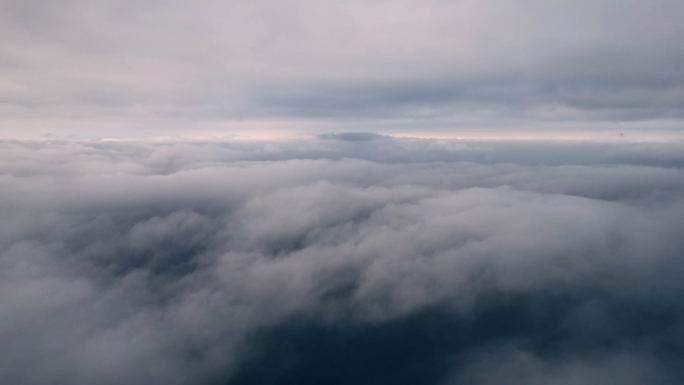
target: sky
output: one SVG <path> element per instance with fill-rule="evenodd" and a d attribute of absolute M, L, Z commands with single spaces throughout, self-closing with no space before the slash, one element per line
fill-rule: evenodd
<path fill-rule="evenodd" d="M 309 137 L 329 132 L 372 132 L 401 136 L 458 138 L 608 139 L 620 134 L 639 140 L 681 140 L 684 111 L 684 22 L 684 5 L 679 0 L 637 1 L 633 0 L 573 1 L 434 0 L 360 1 L 143 1 L 1 0 L 0 5 L 0 133 L 3 138 L 37 138 L 47 135 L 63 138 L 238 137 L 256 139 Z"/>
<path fill-rule="evenodd" d="M 0 384 L 30 385 L 679 385 L 684 373 L 684 1 L 439 1 L 172 1 L 0 0 Z"/>

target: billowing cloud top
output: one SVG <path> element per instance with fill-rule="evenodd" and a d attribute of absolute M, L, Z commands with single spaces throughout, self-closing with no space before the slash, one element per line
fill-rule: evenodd
<path fill-rule="evenodd" d="M 280 142 L 226 142 L 0 141 L 0 383 L 15 384 L 502 384 L 676 384 L 684 374 L 684 283 L 684 149 L 681 144 L 480 142 L 386 138 L 358 133 Z"/>
<path fill-rule="evenodd" d="M 1 0 L 0 7 L 0 127 L 4 138 L 31 132 L 106 137 L 167 135 L 171 132 L 236 132 L 242 134 L 269 129 L 291 132 L 323 130 L 321 120 L 342 130 L 415 133 L 438 132 L 526 129 L 535 132 L 606 129 L 622 133 L 625 129 L 680 130 L 684 109 L 684 3 L 678 0 L 638 1 L 523 1 L 484 0 L 440 1 L 249 1 L 69 1 Z"/>

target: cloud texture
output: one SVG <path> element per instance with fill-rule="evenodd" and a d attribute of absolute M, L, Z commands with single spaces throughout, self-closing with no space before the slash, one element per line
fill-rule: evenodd
<path fill-rule="evenodd" d="M 49 2 L 5 0 L 0 1 L 0 110 L 3 117 L 0 127 L 14 138 L 27 128 L 39 133 L 59 131 L 73 133 L 76 127 L 97 127 L 97 132 L 82 129 L 79 134 L 98 137 L 168 134 L 170 127 L 191 132 L 212 122 L 271 122 L 282 130 L 284 121 L 293 133 L 311 129 L 300 122 L 316 118 L 338 126 L 363 125 L 366 130 L 396 132 L 397 126 L 377 126 L 384 121 L 405 122 L 404 132 L 486 128 L 507 132 L 513 126 L 539 131 L 569 130 L 558 122 L 584 123 L 583 130 L 597 129 L 600 121 L 616 130 L 615 122 L 648 121 L 648 129 L 680 129 L 684 110 L 684 47 L 684 5 L 679 0 L 637 1 L 631 0 L 577 1 L 434 0 L 321 2 L 308 0 L 282 1 L 138 1 L 102 0 L 85 3 L 67 0 Z M 257 126 L 245 125 L 243 131 L 260 130 Z"/>
<path fill-rule="evenodd" d="M 369 134 L 343 133 L 310 140 L 274 142 L 211 142 L 1 141 L 0 183 L 0 382 L 16 384 L 346 384 L 607 384 L 673 384 L 681 377 L 684 354 L 684 309 L 682 305 L 684 262 L 684 149 L 681 144 L 481 142 L 396 139 Z"/>

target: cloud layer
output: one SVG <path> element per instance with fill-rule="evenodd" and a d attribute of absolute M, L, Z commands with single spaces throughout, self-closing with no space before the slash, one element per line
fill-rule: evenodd
<path fill-rule="evenodd" d="M 136 384 L 359 383 L 493 384 L 514 379 L 521 384 L 673 383 L 682 376 L 684 309 L 681 305 L 684 241 L 684 158 L 681 144 L 480 142 L 396 139 L 361 133 L 343 133 L 310 140 L 274 142 L 150 142 L 2 141 L 0 235 L 0 382 L 18 384 Z"/>
<path fill-rule="evenodd" d="M 349 1 L 342 3 L 299 0 L 285 3 L 270 0 L 215 2 L 105 0 L 86 3 L 64 0 L 49 2 L 1 0 L 0 5 L 0 56 L 2 129 L 17 136 L 20 128 L 52 132 L 96 125 L 96 130 L 80 132 L 92 136 L 131 136 L 142 129 L 152 136 L 179 119 L 190 132 L 203 122 L 242 122 L 269 121 L 282 129 L 282 121 L 290 121 L 295 133 L 304 129 L 301 119 L 325 119 L 329 124 L 350 125 L 368 122 L 367 128 L 387 120 L 408 122 L 407 131 L 494 127 L 500 130 L 515 122 L 537 130 L 555 130 L 555 122 L 607 122 L 650 121 L 650 129 L 681 128 L 684 104 L 683 4 L 676 0 L 662 0 L 648 4 L 641 1 L 525 1 Z M 246 124 L 241 131 L 259 130 Z"/>

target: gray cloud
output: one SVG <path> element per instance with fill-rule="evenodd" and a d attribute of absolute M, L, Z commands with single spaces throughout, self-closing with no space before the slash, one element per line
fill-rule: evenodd
<path fill-rule="evenodd" d="M 674 383 L 676 378 L 664 374 L 658 364 L 646 357 L 641 357 L 637 354 L 624 353 L 609 357 L 573 358 L 562 362 L 546 361 L 524 350 L 508 347 L 496 352 L 482 355 L 478 358 L 482 361 L 472 364 L 453 384 L 499 384 L 503 382 L 515 384 L 560 384 L 565 385 L 619 383 L 623 384 Z"/>
<path fill-rule="evenodd" d="M 684 28 L 680 21 L 684 15 L 682 2 L 666 0 L 651 4 L 635 1 L 575 1 L 514 3 L 505 1 L 439 1 L 319 3 L 306 0 L 286 3 L 268 1 L 203 3 L 142 1 L 55 2 L 9 1 L 0 2 L 2 94 L 3 130 L 18 136 L 17 124 L 36 130 L 52 126 L 67 132 L 70 125 L 96 123 L 91 135 L 120 136 L 120 132 L 107 126 L 111 124 L 153 131 L 171 119 L 182 119 L 190 132 L 195 122 L 217 121 L 290 120 L 301 130 L 298 118 L 324 118 L 339 122 L 405 119 L 417 133 L 425 129 L 424 121 L 435 119 L 449 125 L 487 127 L 500 121 L 543 122 L 578 121 L 654 121 L 654 128 L 667 128 L 663 120 L 681 121 L 684 98 L 682 71 Z"/>
<path fill-rule="evenodd" d="M 392 137 L 366 132 L 343 132 L 345 133 L 322 134 L 317 136 L 319 139 L 328 140 L 337 140 L 351 142 L 363 142 L 382 139 L 389 139 Z"/>
<path fill-rule="evenodd" d="M 0 1 L 0 358 L 0 383 L 23 384 L 482 384 L 674 384 L 684 377 L 684 284 L 684 143 L 652 140 L 680 135 L 684 103 L 684 7 L 680 1 L 459 1 L 204 1 Z M 610 141 L 515 141 L 483 139 L 552 133 L 555 139 L 581 131 Z M 446 132 L 480 140 L 416 139 Z M 233 140 L 280 135 L 288 140 Z M 40 141 L 17 140 L 26 134 Z M 121 139 L 164 136 L 153 140 Z"/>
<path fill-rule="evenodd" d="M 681 285 L 684 217 L 684 181 L 681 144 L 480 142 L 404 139 L 360 141 L 336 138 L 279 142 L 200 142 L 2 141 L 0 221 L 0 324 L 1 382 L 20 384 L 153 383 L 497 383 L 514 375 L 520 383 L 597 384 L 620 377 L 635 384 L 666 382 L 681 375 L 682 324 Z"/>

